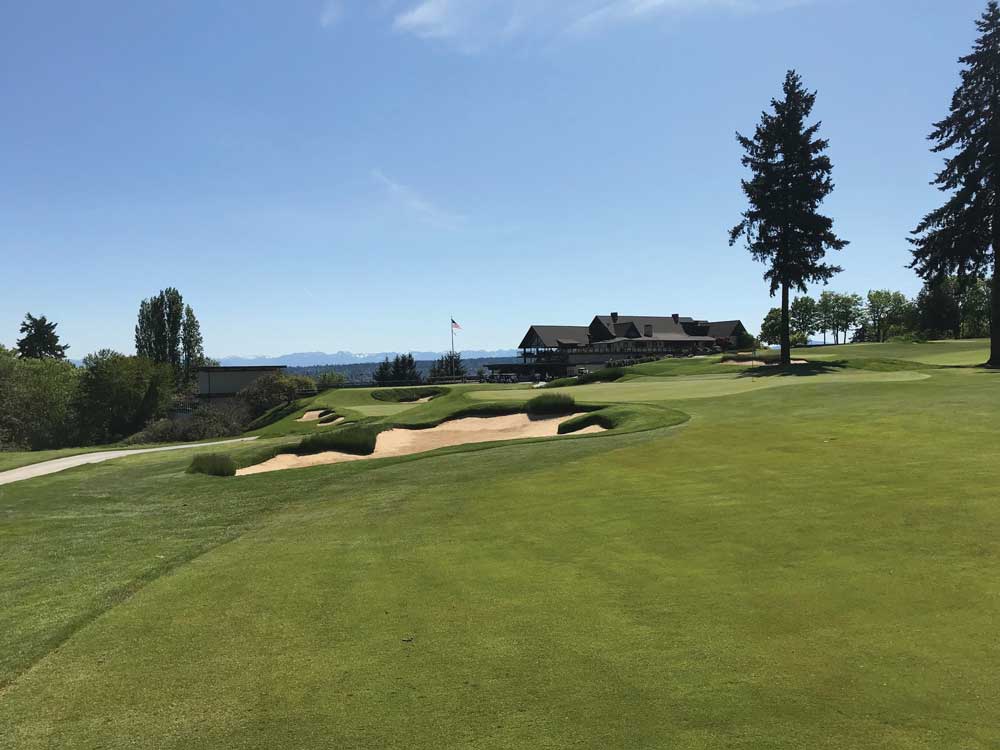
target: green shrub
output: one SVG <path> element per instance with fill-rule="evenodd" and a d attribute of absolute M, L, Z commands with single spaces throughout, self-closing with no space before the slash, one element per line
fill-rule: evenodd
<path fill-rule="evenodd" d="M 549 416 L 569 414 L 574 412 L 577 408 L 574 399 L 570 396 L 563 394 L 542 394 L 528 401 L 526 408 L 527 413 L 532 416 Z"/>
<path fill-rule="evenodd" d="M 372 397 L 377 400 L 386 402 L 403 403 L 410 403 L 426 398 L 440 396 L 447 392 L 444 388 L 396 388 L 394 389 L 380 390 L 372 392 Z"/>
<path fill-rule="evenodd" d="M 346 453 L 354 455 L 371 455 L 375 451 L 377 436 L 380 431 L 377 427 L 369 425 L 352 425 L 347 427 L 326 432 L 321 432 L 304 438 L 299 444 L 294 452 L 299 455 L 308 455 L 332 451 Z"/>
<path fill-rule="evenodd" d="M 225 454 L 210 453 L 206 454 L 199 454 L 194 457 L 187 471 L 188 473 L 197 474 L 203 474 L 221 477 L 230 477 L 235 476 L 237 469 L 236 463 L 232 457 Z"/>

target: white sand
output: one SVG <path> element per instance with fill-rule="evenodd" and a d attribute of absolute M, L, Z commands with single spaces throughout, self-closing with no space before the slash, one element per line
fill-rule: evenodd
<path fill-rule="evenodd" d="M 339 424 L 345 421 L 345 417 L 339 417 L 331 422 L 321 423 L 317 423 L 316 427 L 320 428 L 332 426 Z"/>
<path fill-rule="evenodd" d="M 307 411 L 303 416 L 296 420 L 298 422 L 309 422 L 318 421 L 323 413 L 323 410 Z"/>
<path fill-rule="evenodd" d="M 431 429 L 417 430 L 397 428 L 380 433 L 377 438 L 375 453 L 368 456 L 358 456 L 344 453 L 332 452 L 303 456 L 281 454 L 263 463 L 239 470 L 236 475 L 241 476 L 290 469 L 377 458 L 415 454 L 455 445 L 557 436 L 560 423 L 579 415 L 561 418 L 532 420 L 525 413 L 505 416 L 485 418 L 473 417 L 449 421 Z M 577 435 L 601 433 L 605 428 L 595 425 L 570 434 Z"/>

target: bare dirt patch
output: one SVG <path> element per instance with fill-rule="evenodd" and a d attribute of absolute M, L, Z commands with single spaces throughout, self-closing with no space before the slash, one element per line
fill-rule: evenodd
<path fill-rule="evenodd" d="M 483 418 L 475 417 L 452 420 L 430 429 L 418 430 L 397 428 L 380 433 L 377 438 L 375 452 L 367 457 L 335 452 L 303 456 L 282 454 L 260 464 L 239 470 L 237 476 L 249 475 L 291 469 L 369 459 L 415 454 L 455 445 L 557 436 L 560 423 L 579 415 L 572 415 L 550 419 L 531 419 L 525 414 Z M 598 425 L 593 425 L 571 434 L 593 434 L 605 431 Z"/>

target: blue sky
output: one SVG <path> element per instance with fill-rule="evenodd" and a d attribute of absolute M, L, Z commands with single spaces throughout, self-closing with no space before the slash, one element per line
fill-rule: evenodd
<path fill-rule="evenodd" d="M 908 263 L 907 233 L 941 197 L 928 183 L 940 163 L 925 142 L 931 123 L 944 115 L 985 0 L 301 0 L 232 2 L 217 0 L 38 2 L 0 5 L 0 258 L 4 270 L 0 306 L 0 342 L 12 345 L 25 311 L 54 318 L 74 357 L 104 346 L 130 352 L 137 302 L 169 284 L 178 287 L 197 311 L 210 354 L 275 354 L 304 350 L 442 350 L 448 347 L 450 314 L 464 326 L 458 343 L 469 350 L 513 347 L 529 323 L 586 324 L 595 313 L 671 314 L 743 319 L 753 331 L 773 301 L 745 249 L 728 247 L 727 234 L 743 207 L 736 129 L 749 133 L 791 66 L 819 93 L 816 113 L 830 142 L 837 189 L 825 207 L 850 245 L 837 259 L 846 269 L 829 287 L 843 292 L 888 286 L 912 294 L 920 287 Z"/>

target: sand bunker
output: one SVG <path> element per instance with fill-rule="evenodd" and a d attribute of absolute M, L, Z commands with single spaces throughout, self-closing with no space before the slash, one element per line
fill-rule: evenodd
<path fill-rule="evenodd" d="M 304 414 L 300 418 L 295 421 L 299 422 L 311 422 L 318 421 L 325 412 L 324 410 L 317 410 L 313 411 L 309 411 Z"/>
<path fill-rule="evenodd" d="M 321 422 L 316 425 L 317 428 L 321 428 L 326 427 L 337 425 L 343 423 L 346 419 L 343 417 L 339 417 L 333 421 L 327 422 Z"/>
<path fill-rule="evenodd" d="M 397 428 L 380 433 L 377 438 L 376 449 L 372 455 L 362 456 L 333 452 L 302 456 L 282 454 L 260 464 L 239 470 L 236 475 L 241 476 L 290 469 L 385 457 L 415 454 L 456 445 L 554 436 L 558 435 L 558 427 L 564 421 L 578 415 L 552 419 L 530 419 L 525 413 L 505 416 L 485 418 L 472 417 L 449 421 L 431 429 L 415 430 Z M 604 428 L 594 425 L 570 434 L 577 435 L 603 432 Z"/>

